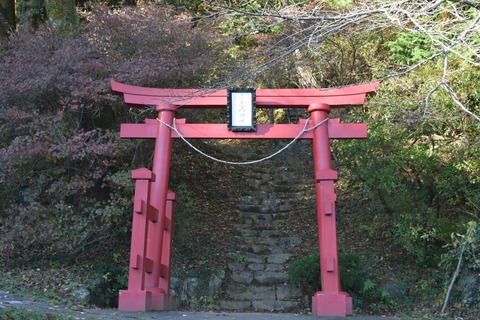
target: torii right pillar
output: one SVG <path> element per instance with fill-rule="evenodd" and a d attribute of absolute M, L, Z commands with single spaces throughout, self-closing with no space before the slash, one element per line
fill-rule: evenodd
<path fill-rule="evenodd" d="M 338 255 L 335 206 L 336 196 L 334 190 L 334 183 L 338 178 L 337 172 L 332 168 L 329 131 L 327 122 L 313 130 L 313 153 L 315 177 L 316 195 L 316 207 L 318 223 L 318 232 L 322 291 L 315 293 L 312 299 L 312 313 L 319 316 L 344 316 L 352 314 L 352 299 L 346 292 L 342 292 L 340 286 L 340 275 Z M 309 106 L 308 110 L 313 121 L 313 126 L 328 118 L 331 108 L 328 104 L 314 103 Z"/>

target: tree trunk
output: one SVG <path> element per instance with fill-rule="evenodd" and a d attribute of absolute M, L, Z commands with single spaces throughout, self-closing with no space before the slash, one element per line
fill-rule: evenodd
<path fill-rule="evenodd" d="M 40 25 L 46 21 L 46 17 L 45 4 L 43 0 L 19 0 L 19 14 L 20 26 L 29 30 L 36 30 Z"/>
<path fill-rule="evenodd" d="M 294 53 L 294 62 L 298 80 L 299 88 L 318 88 L 318 84 L 314 75 L 313 74 L 311 69 L 304 63 L 306 60 L 301 52 L 297 49 Z"/>
<path fill-rule="evenodd" d="M 15 0 L 0 0 L 0 38 L 4 38 L 8 36 L 8 33 L 15 29 L 16 25 L 15 4 Z"/>
<path fill-rule="evenodd" d="M 75 0 L 46 0 L 46 8 L 47 12 L 48 20 L 50 24 L 55 30 L 63 32 L 74 31 L 79 21 L 78 15 L 76 11 L 76 7 Z"/>

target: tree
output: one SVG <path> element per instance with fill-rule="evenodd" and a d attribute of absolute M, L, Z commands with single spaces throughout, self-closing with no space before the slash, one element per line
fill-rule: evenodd
<path fill-rule="evenodd" d="M 16 25 L 15 2 L 14 0 L 0 0 L 0 38 L 5 38 L 11 30 L 14 30 Z"/>
<path fill-rule="evenodd" d="M 49 23 L 54 29 L 62 31 L 73 31 L 78 24 L 79 18 L 76 11 L 76 7 L 75 0 L 47 0 L 46 5 L 46 9 Z"/>
<path fill-rule="evenodd" d="M 39 28 L 35 31 L 23 28 L 8 38 L 8 45 L 0 46 L 0 153 L 0 232 L 4 236 L 0 242 L 0 260 L 10 256 L 26 258 L 36 256 L 65 258 L 66 253 L 72 257 L 99 241 L 114 242 L 117 236 L 124 238 L 128 230 L 133 183 L 130 178 L 131 168 L 150 166 L 149 151 L 143 150 L 148 144 L 126 142 L 119 139 L 119 123 L 136 121 L 138 116 L 125 107 L 123 100 L 113 94 L 110 87 L 110 79 L 146 86 L 196 87 L 208 81 L 207 76 L 213 73 L 217 60 L 222 60 L 223 41 L 215 34 L 209 34 L 198 28 L 192 30 L 191 21 L 169 7 L 153 5 L 112 9 L 102 6 L 93 6 L 83 17 L 87 22 L 79 32 L 61 33 L 51 28 Z"/>
<path fill-rule="evenodd" d="M 29 30 L 37 30 L 39 26 L 43 24 L 47 19 L 45 7 L 45 4 L 43 0 L 20 0 L 18 3 L 19 21 L 19 25 Z"/>
<path fill-rule="evenodd" d="M 445 92 L 453 103 L 456 110 L 461 110 L 480 122 L 480 112 L 478 103 L 470 103 L 472 91 L 456 81 L 455 72 L 459 65 L 472 71 L 480 67 L 480 28 L 478 23 L 480 19 L 480 2 L 467 0 L 405 1 L 372 1 L 330 0 L 318 2 L 299 2 L 295 1 L 273 2 L 253 1 L 245 10 L 243 1 L 236 2 L 237 6 L 227 5 L 223 2 L 213 1 L 206 1 L 205 5 L 218 20 L 219 15 L 230 18 L 241 17 L 255 23 L 256 28 L 250 31 L 251 35 L 276 27 L 280 30 L 274 43 L 265 43 L 264 50 L 252 56 L 249 70 L 235 75 L 233 83 L 255 78 L 273 68 L 301 50 L 307 56 L 314 58 L 325 54 L 324 47 L 340 36 L 353 40 L 378 35 L 383 38 L 379 50 L 391 53 L 389 58 L 369 64 L 369 74 L 358 80 L 368 81 L 375 79 L 387 80 L 400 78 L 408 74 L 416 72 L 426 65 L 435 65 L 436 77 L 425 89 L 422 100 L 418 105 L 416 119 L 423 119 L 436 116 L 432 112 L 433 97 L 440 91 Z M 338 83 L 344 85 L 349 83 Z"/>
<path fill-rule="evenodd" d="M 78 27 L 79 17 L 77 13 L 76 2 L 73 0 L 21 0 L 18 2 L 19 14 L 19 25 L 30 30 L 36 30 L 47 21 L 53 29 L 61 32 L 70 31 L 74 31 Z M 1 0 L 5 2 L 9 0 Z M 13 24 L 15 28 L 15 20 Z"/>
<path fill-rule="evenodd" d="M 390 239 L 389 243 L 405 249 L 425 265 L 437 262 L 443 245 L 449 242 L 451 233 L 461 229 L 466 222 L 473 218 L 478 220 L 480 204 L 479 158 L 480 134 L 480 38 L 479 34 L 480 3 L 474 1 L 448 0 L 424 1 L 366 1 L 332 0 L 300 2 L 296 1 L 237 1 L 233 4 L 220 1 L 204 1 L 204 21 L 213 18 L 217 26 L 224 29 L 245 50 L 244 68 L 223 79 L 222 86 L 254 85 L 277 86 L 300 86 L 336 87 L 382 79 L 381 88 L 361 110 L 335 110 L 331 116 L 341 115 L 344 121 L 365 121 L 369 123 L 369 140 L 335 144 L 336 166 L 341 167 L 350 186 L 358 191 L 358 201 L 365 201 L 362 211 L 365 219 L 378 216 L 371 229 Z"/>

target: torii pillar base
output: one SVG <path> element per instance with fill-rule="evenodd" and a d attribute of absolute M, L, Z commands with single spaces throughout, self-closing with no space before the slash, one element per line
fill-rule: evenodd
<path fill-rule="evenodd" d="M 140 290 L 136 291 L 132 290 L 121 290 L 119 298 L 119 310 L 126 311 L 140 312 L 155 311 L 170 311 L 175 309 L 175 305 L 176 301 L 175 296 L 165 294 L 165 293 L 152 292 L 144 290 Z"/>
<path fill-rule="evenodd" d="M 175 309 L 175 296 L 170 295 L 162 292 L 151 292 L 152 296 L 151 305 L 151 309 L 149 310 L 164 311 L 170 311 L 174 309 Z"/>
<path fill-rule="evenodd" d="M 119 295 L 119 310 L 125 311 L 129 311 L 144 312 L 151 310 L 151 293 L 147 291 L 143 290 L 120 290 Z"/>
<path fill-rule="evenodd" d="M 312 298 L 312 314 L 319 316 L 343 316 L 352 315 L 352 299 L 347 293 L 343 292 L 331 293 L 321 292 L 317 292 Z"/>

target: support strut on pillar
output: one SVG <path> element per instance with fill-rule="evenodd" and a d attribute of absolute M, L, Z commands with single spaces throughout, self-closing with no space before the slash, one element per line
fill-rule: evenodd
<path fill-rule="evenodd" d="M 352 314 L 352 298 L 346 293 L 341 291 L 340 284 L 340 275 L 338 255 L 335 206 L 336 196 L 334 190 L 334 181 L 337 180 L 337 172 L 332 168 L 328 127 L 327 122 L 313 130 L 313 146 L 316 193 L 316 204 L 318 224 L 319 253 L 320 257 L 320 267 L 322 286 L 322 291 L 316 293 L 312 298 L 312 311 L 315 315 L 324 316 L 344 316 Z M 326 104 L 311 104 L 308 110 L 311 114 L 314 125 L 328 118 L 330 110 L 330 106 Z"/>
<path fill-rule="evenodd" d="M 175 303 L 176 301 L 175 296 L 170 295 L 170 286 L 171 264 L 171 253 L 173 232 L 174 214 L 174 204 L 178 199 L 175 193 L 171 191 L 168 191 L 167 198 L 166 210 L 164 220 L 164 225 L 163 244 L 161 260 L 161 269 L 159 283 L 159 288 L 167 293 L 165 300 L 165 306 L 164 310 L 173 310 L 175 307 Z"/>
<path fill-rule="evenodd" d="M 151 293 L 145 289 L 145 278 L 146 274 L 152 271 L 153 264 L 151 260 L 146 257 L 147 250 L 148 230 L 148 225 L 154 222 L 156 214 L 150 204 L 150 190 L 151 184 L 155 179 L 155 175 L 149 170 L 145 168 L 132 171 L 132 178 L 136 180 L 135 187 L 131 245 L 129 270 L 128 285 L 128 289 L 119 291 L 119 309 L 126 311 L 146 311 L 151 309 Z"/>

